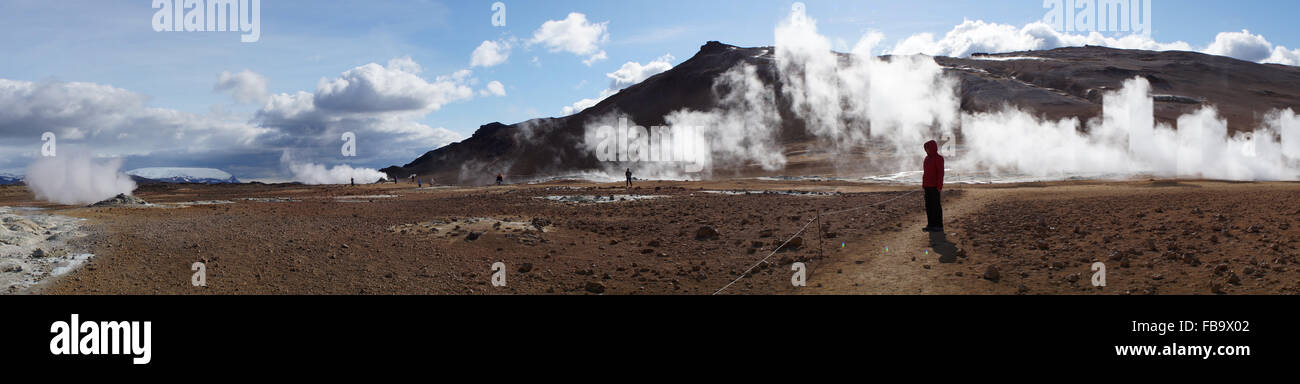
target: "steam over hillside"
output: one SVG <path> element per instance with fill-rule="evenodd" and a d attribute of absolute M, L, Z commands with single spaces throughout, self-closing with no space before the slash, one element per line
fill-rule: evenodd
<path fill-rule="evenodd" d="M 954 58 L 921 56 L 872 57 L 868 54 L 882 38 L 869 33 L 848 53 L 833 53 L 831 41 L 818 33 L 816 22 L 796 10 L 775 29 L 775 47 L 741 48 L 710 41 L 692 58 L 569 117 L 533 120 L 509 126 L 497 123 L 483 126 L 468 140 L 432 151 L 404 166 L 382 170 L 392 176 L 429 175 L 441 180 L 482 185 L 500 171 L 519 181 L 576 174 L 619 175 L 627 167 L 646 177 L 697 178 L 743 175 L 830 174 L 849 177 L 918 170 L 922 142 L 939 139 L 952 167 L 960 171 L 1057 177 L 1081 175 L 1124 177 L 1136 175 L 1244 180 L 1300 180 L 1300 68 L 1180 51 L 1162 52 L 1083 47 Z M 693 164 L 703 165 L 701 172 L 690 172 Z"/>

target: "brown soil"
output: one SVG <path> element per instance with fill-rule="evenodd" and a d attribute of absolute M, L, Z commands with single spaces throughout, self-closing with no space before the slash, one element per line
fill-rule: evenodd
<path fill-rule="evenodd" d="M 710 182 L 643 182 L 631 190 L 612 184 L 564 182 L 528 186 L 417 189 L 412 185 L 325 186 L 267 185 L 150 185 L 135 194 L 154 204 L 212 201 L 232 202 L 167 208 L 55 208 L 54 213 L 86 218 L 91 235 L 79 243 L 96 256 L 89 265 L 38 290 L 54 294 L 688 294 L 762 294 L 1300 294 L 1300 264 L 1295 241 L 1300 235 L 1299 184 L 1285 183 L 1163 182 L 1072 182 L 989 186 L 953 186 L 945 191 L 948 234 L 934 237 L 920 231 L 924 218 L 921 194 L 913 187 L 880 186 L 843 182 L 776 182 L 735 180 Z M 545 196 L 661 195 L 647 200 L 580 203 L 546 200 Z M 0 205 L 39 206 L 22 187 L 0 187 Z M 795 288 L 790 284 L 793 262 L 805 262 L 809 271 L 807 287 Z M 1095 260 L 1107 264 L 1107 287 L 1092 287 L 1090 267 Z M 191 286 L 193 262 L 206 264 L 207 287 Z M 493 263 L 505 263 L 506 287 L 492 286 Z M 807 224 L 798 248 L 772 252 Z M 719 232 L 716 240 L 696 238 L 705 225 Z M 709 190 L 775 191 L 784 193 L 716 194 Z M 984 278 L 990 264 L 998 267 L 997 282 Z M 819 237 L 816 214 L 856 209 L 822 217 Z"/>

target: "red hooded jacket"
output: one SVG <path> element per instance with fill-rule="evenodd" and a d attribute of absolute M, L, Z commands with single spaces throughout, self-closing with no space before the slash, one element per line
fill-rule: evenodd
<path fill-rule="evenodd" d="M 933 187 L 942 190 L 943 186 L 944 170 L 944 158 L 938 152 L 938 147 L 937 142 L 932 140 L 924 144 L 927 155 L 924 161 L 923 187 Z"/>

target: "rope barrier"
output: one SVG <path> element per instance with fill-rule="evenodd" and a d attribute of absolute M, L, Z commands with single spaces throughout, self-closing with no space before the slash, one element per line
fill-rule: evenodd
<path fill-rule="evenodd" d="M 916 190 L 900 196 L 883 201 L 855 208 L 849 209 L 823 214 L 819 214 L 803 226 L 799 231 L 795 232 L 792 236 L 766 256 L 760 260 L 741 274 L 734 280 L 712 294 L 717 295 L 731 286 L 738 282 L 760 265 L 767 263 L 769 259 L 806 230 L 808 226 L 814 222 L 818 222 L 822 216 L 829 216 L 847 213 L 885 204 L 915 194 Z M 821 229 L 819 224 L 819 233 Z"/>

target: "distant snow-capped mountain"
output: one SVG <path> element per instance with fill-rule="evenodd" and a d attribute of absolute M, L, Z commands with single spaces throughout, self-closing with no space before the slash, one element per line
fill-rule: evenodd
<path fill-rule="evenodd" d="M 0 185 L 11 185 L 21 183 L 23 178 L 21 176 L 4 174 L 0 174 Z"/>
<path fill-rule="evenodd" d="M 167 183 L 225 184 L 230 183 L 239 183 L 241 182 L 232 175 L 222 170 L 207 168 L 180 168 L 159 167 L 155 168 L 145 168 L 137 169 L 126 172 L 129 175 L 141 178 Z"/>

